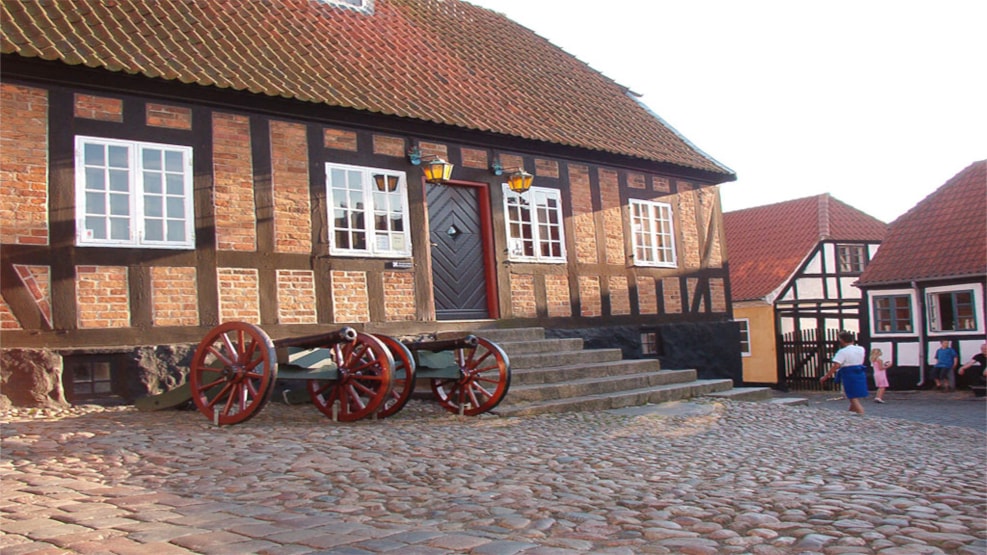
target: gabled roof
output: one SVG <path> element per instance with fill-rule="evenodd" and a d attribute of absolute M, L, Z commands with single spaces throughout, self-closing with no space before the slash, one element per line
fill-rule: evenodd
<path fill-rule="evenodd" d="M 821 241 L 879 242 L 884 238 L 886 224 L 826 194 L 724 213 L 724 225 L 732 301 L 763 299 L 788 281 L 805 259 Z"/>
<path fill-rule="evenodd" d="M 696 148 L 638 103 L 633 93 L 526 28 L 498 13 L 458 0 L 373 0 L 371 14 L 318 0 L 100 0 L 40 1 L 2 0 L 0 52 L 209 87 L 216 87 L 443 124 L 450 126 L 603 152 L 710 172 L 721 182 L 735 179 L 733 172 Z"/>
<path fill-rule="evenodd" d="M 891 224 L 887 236 L 877 254 L 860 277 L 859 285 L 868 286 L 955 277 L 984 277 L 987 273 L 987 159 L 972 164 L 956 175 Z"/>

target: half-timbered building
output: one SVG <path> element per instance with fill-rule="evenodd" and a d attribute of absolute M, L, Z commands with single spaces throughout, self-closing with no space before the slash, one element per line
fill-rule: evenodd
<path fill-rule="evenodd" d="M 4 354 L 34 352 L 61 359 L 97 392 L 151 364 L 181 364 L 180 345 L 194 345 L 208 328 L 231 319 L 259 324 L 274 338 L 345 325 L 398 336 L 419 336 L 450 330 L 538 326 L 557 336 L 579 336 L 624 344 L 630 355 L 679 353 L 684 364 L 695 346 L 662 341 L 661 331 L 685 324 L 714 343 L 735 341 L 725 268 L 718 185 L 735 179 L 734 172 L 694 146 L 648 109 L 637 95 L 502 15 L 459 0 L 75 0 L 67 2 L 2 1 L 0 173 L 0 324 Z M 452 173 L 426 182 L 422 169 L 441 160 L 453 164 Z M 531 177 L 530 190 L 518 192 L 507 185 L 511 176 Z"/>
<path fill-rule="evenodd" d="M 985 289 L 987 285 L 987 159 L 972 164 L 957 174 L 890 225 L 887 236 L 878 254 L 860 277 L 858 285 L 865 293 L 866 328 L 871 337 L 870 348 L 879 348 L 894 368 L 889 374 L 892 387 L 907 389 L 930 387 L 929 370 L 934 364 L 934 355 L 942 341 L 947 341 L 960 356 L 961 364 L 979 352 L 987 337 Z"/>
<path fill-rule="evenodd" d="M 742 330 L 743 374 L 745 383 L 770 385 L 782 388 L 811 388 L 818 385 L 818 378 L 837 347 L 836 336 L 842 330 L 859 333 L 863 316 L 861 291 L 853 285 L 877 251 L 886 230 L 886 224 L 867 214 L 826 194 L 724 213 L 734 314 Z"/>

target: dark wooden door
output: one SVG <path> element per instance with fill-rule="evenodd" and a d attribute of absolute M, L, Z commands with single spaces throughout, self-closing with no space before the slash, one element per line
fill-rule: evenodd
<path fill-rule="evenodd" d="M 428 184 L 426 196 L 428 205 L 429 231 L 431 246 L 433 284 L 437 320 L 483 319 L 490 318 L 487 295 L 487 274 L 485 266 L 483 222 L 480 211 L 479 191 L 477 187 Z"/>

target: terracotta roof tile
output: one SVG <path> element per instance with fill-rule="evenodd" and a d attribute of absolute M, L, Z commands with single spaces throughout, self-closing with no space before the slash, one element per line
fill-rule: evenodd
<path fill-rule="evenodd" d="M 787 281 L 815 246 L 822 240 L 865 242 L 882 241 L 886 230 L 886 224 L 826 194 L 724 213 L 724 226 L 731 284 L 731 296 L 734 301 L 752 300 L 764 298 Z"/>
<path fill-rule="evenodd" d="M 867 286 L 957 277 L 987 276 L 987 159 L 972 164 L 956 175 L 906 213 L 890 224 L 888 235 L 875 257 L 861 276 L 859 284 Z"/>
<path fill-rule="evenodd" d="M 43 2 L 2 1 L 0 52 L 208 86 L 232 89 L 439 123 L 469 129 L 611 153 L 702 170 L 729 181 L 734 173 L 689 143 L 637 102 L 629 91 L 526 28 L 497 13 L 459 0 L 375 0 L 373 15 L 312 0 L 82 0 Z"/>

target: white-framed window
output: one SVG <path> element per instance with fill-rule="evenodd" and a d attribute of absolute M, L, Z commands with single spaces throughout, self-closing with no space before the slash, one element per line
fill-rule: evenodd
<path fill-rule="evenodd" d="M 408 207 L 406 177 L 404 172 L 339 164 L 327 163 L 325 167 L 330 229 L 330 254 L 345 256 L 380 257 L 410 257 L 412 250 L 410 228 L 408 220 Z"/>
<path fill-rule="evenodd" d="M 740 335 L 740 347 L 742 356 L 751 356 L 752 353 L 751 348 L 749 319 L 736 319 L 735 322 L 739 325 Z"/>
<path fill-rule="evenodd" d="M 631 199 L 630 204 L 630 214 L 632 238 L 634 253 L 634 266 L 676 267 L 676 261 L 672 214 L 672 206 L 667 203 Z"/>
<path fill-rule="evenodd" d="M 76 226 L 77 244 L 81 246 L 135 247 L 182 249 L 194 249 L 194 227 L 192 153 L 191 147 L 81 136 L 77 136 L 75 142 Z"/>
<path fill-rule="evenodd" d="M 511 191 L 505 182 L 503 190 L 509 257 L 513 261 L 556 263 L 565 263 L 566 257 L 561 197 L 560 191 L 551 188 L 533 187 L 523 194 Z"/>

